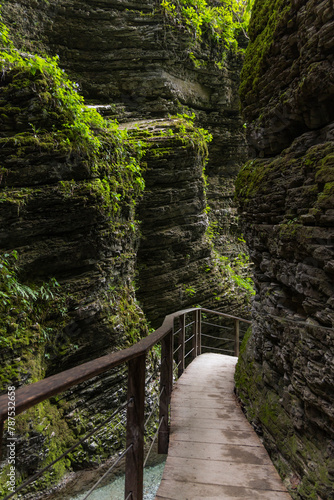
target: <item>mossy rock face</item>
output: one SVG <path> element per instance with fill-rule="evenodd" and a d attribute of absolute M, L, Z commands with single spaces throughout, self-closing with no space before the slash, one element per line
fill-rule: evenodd
<path fill-rule="evenodd" d="M 333 457 L 331 444 L 326 435 L 325 429 L 319 430 L 320 416 L 317 412 L 317 422 L 313 422 L 312 427 L 307 421 L 310 411 L 315 412 L 316 402 L 314 398 L 310 406 L 305 400 L 302 393 L 296 394 L 294 390 L 295 386 L 286 387 L 272 370 L 272 365 L 267 353 L 259 360 L 258 345 L 253 336 L 247 338 L 243 348 L 236 368 L 235 381 L 238 395 L 244 405 L 248 419 L 261 436 L 272 459 L 290 492 L 293 499 L 311 499 L 320 497 L 330 499 L 333 485 Z M 305 473 L 305 463 L 309 464 L 310 470 Z M 276 383 L 281 387 L 280 391 L 275 390 Z M 269 349 L 269 342 L 266 338 L 266 349 Z M 279 352 L 279 348 L 270 348 L 276 351 L 276 356 Z M 255 332 L 259 332 L 257 324 Z"/>
<path fill-rule="evenodd" d="M 250 39 L 246 52 L 246 56 L 242 71 L 241 77 L 240 94 L 242 101 L 246 101 L 257 95 L 262 85 L 262 78 L 268 66 L 268 60 L 276 32 L 285 24 L 284 22 L 288 15 L 291 5 L 290 0 L 265 0 L 261 1 L 255 1 L 252 11 L 252 17 L 248 32 Z"/>
<path fill-rule="evenodd" d="M 203 61 L 203 67 L 197 68 L 189 57 L 184 65 L 184 51 L 189 41 L 166 25 L 156 2 L 119 2 L 111 7 L 104 2 L 8 0 L 3 7 L 3 20 L 13 27 L 16 64 L 6 63 L 0 85 L 0 145 L 3 155 L 0 160 L 1 246 L 7 252 L 18 251 L 15 273 L 16 288 L 25 286 L 38 293 L 54 277 L 59 285 L 51 299 L 31 301 L 21 315 L 18 306 L 23 307 L 20 294 L 7 304 L 0 327 L 7 344 L 1 354 L 8 370 L 3 372 L 1 389 L 5 392 L 7 384 L 23 385 L 129 345 L 148 333 L 147 319 L 136 299 L 136 280 L 147 285 L 145 276 L 153 277 L 146 289 L 152 295 L 145 305 L 149 313 L 155 307 L 158 292 L 162 297 L 153 320 L 158 322 L 169 310 L 201 303 L 241 314 L 249 309 L 249 289 L 240 288 L 239 266 L 246 273 L 247 263 L 232 267 L 212 251 L 213 230 L 209 231 L 206 191 L 212 203 L 216 230 L 215 239 L 236 259 L 246 248 L 238 232 L 233 197 L 233 181 L 246 152 L 237 94 L 238 75 L 242 58 L 231 51 L 222 64 L 221 51 L 211 55 L 209 47 L 195 55 Z M 75 388 L 19 418 L 21 435 L 18 474 L 23 479 L 112 413 L 125 396 L 124 373 L 116 372 Z M 65 469 L 95 466 L 121 447 L 124 435 L 108 425 L 103 434 L 73 453 L 54 472 L 33 486 L 39 489 L 60 478 Z M 150 129 L 156 125 L 147 124 L 146 130 L 131 137 L 117 124 L 99 119 L 91 109 L 97 104 L 103 113 L 122 121 L 163 118 L 167 120 L 162 135 L 156 138 Z M 53 58 L 42 58 L 31 52 L 59 53 L 62 65 L 79 81 L 83 94 L 94 102 L 89 111 Z M 155 248 L 146 259 L 144 238 L 137 258 L 139 242 L 138 217 L 146 211 L 141 228 L 155 243 L 157 234 L 165 249 Z M 197 127 L 209 128 L 215 138 L 210 146 L 209 187 L 203 174 L 207 145 Z M 170 112 L 191 115 L 195 109 L 195 125 L 178 118 L 173 124 L 167 116 Z M 34 438 L 36 443 L 31 464 L 26 453 Z M 148 194 L 138 208 L 144 185 L 144 169 Z M 153 355 L 148 361 L 148 371 L 156 363 Z M 138 162 L 144 147 L 142 140 L 146 142 L 146 156 Z M 223 197 L 224 211 L 218 204 Z M 172 228 L 165 226 L 171 219 Z"/>
<path fill-rule="evenodd" d="M 138 166 L 136 148 L 116 124 L 103 123 L 97 118 L 99 126 L 89 132 L 76 105 L 75 94 L 71 105 L 57 99 L 58 86 L 67 85 L 65 78 L 58 83 L 46 69 L 34 72 L 20 68 L 5 69 L 0 87 L 2 129 L 0 139 L 2 149 L 0 198 L 1 208 L 1 271 L 1 306 L 1 392 L 6 392 L 8 387 L 34 382 L 47 376 L 131 344 L 149 333 L 147 321 L 136 300 L 133 280 L 136 247 L 138 239 L 134 208 L 144 185 Z M 92 385 L 86 383 L 75 388 L 66 395 L 67 403 L 58 399 L 45 402 L 17 418 L 17 477 L 20 482 L 60 454 L 87 431 L 92 421 L 99 423 L 116 408 L 125 397 L 124 374 L 118 372 L 99 377 Z M 60 479 L 66 470 L 96 464 L 117 451 L 125 436 L 110 425 L 104 429 L 104 434 L 63 460 L 49 473 L 31 487 L 38 490 Z M 90 397 L 93 391 L 105 393 L 98 403 Z M 112 435 L 115 442 L 107 448 L 105 443 Z M 57 286 L 50 288 L 49 278 L 56 279 Z M 86 400 L 85 411 L 80 410 L 81 401 Z M 6 468 L 2 473 L 6 478 Z"/>
<path fill-rule="evenodd" d="M 191 31 L 178 28 L 167 18 L 161 5 L 154 0 L 129 4 L 123 0 L 111 6 L 107 3 L 73 0 L 49 1 L 49 6 L 43 6 L 44 16 L 39 22 L 39 31 L 35 30 L 35 17 L 31 16 L 32 26 L 24 28 L 31 32 L 31 40 L 47 40 L 47 51 L 59 54 L 62 66 L 77 81 L 84 96 L 105 115 L 117 118 L 120 123 L 147 121 L 148 130 L 155 120 L 184 113 L 190 115 L 194 112 L 196 126 L 209 130 L 213 137 L 209 147 L 209 157 L 206 167 L 207 184 L 205 188 L 207 200 L 211 209 L 207 214 L 214 231 L 213 240 L 218 252 L 229 257 L 232 262 L 247 251 L 239 230 L 234 197 L 234 180 L 241 165 L 246 158 L 246 150 L 243 125 L 239 110 L 238 85 L 243 56 L 241 52 L 226 49 L 224 44 L 213 40 L 209 32 L 202 35 L 206 42 L 200 43 Z M 5 20 L 19 28 L 19 22 L 13 18 L 13 5 L 18 4 L 29 12 L 35 4 L 30 0 L 7 0 L 4 10 Z M 165 168 L 163 175 L 168 176 L 168 152 L 155 143 L 149 150 Z M 204 182 L 200 179 L 194 191 L 202 197 L 201 186 Z M 160 264 L 159 260 L 153 263 L 156 269 Z M 239 314 L 245 309 L 243 300 Z M 182 164 L 178 176 L 182 175 Z"/>
<path fill-rule="evenodd" d="M 333 40 L 329 35 L 332 7 L 331 2 L 325 1 L 319 6 L 318 2 L 300 0 L 292 2 L 255 2 L 252 25 L 250 31 L 251 39 L 243 72 L 241 92 L 250 147 L 253 158 L 240 171 L 237 181 L 237 189 L 242 227 L 253 258 L 256 294 L 253 306 L 253 332 L 240 357 L 236 373 L 236 384 L 249 418 L 261 432 L 266 446 L 286 483 L 294 499 L 332 498 L 334 494 L 332 430 L 334 380 L 332 371 L 334 312 L 333 293 L 334 257 L 333 138 L 334 114 L 332 104 L 334 90 L 329 81 L 333 73 L 333 59 L 328 57 L 328 51 L 333 49 Z"/>
<path fill-rule="evenodd" d="M 332 46 L 327 32 L 331 19 L 330 11 L 332 7 L 329 0 L 323 3 L 320 9 L 317 0 L 311 0 L 307 2 L 286 0 L 264 1 L 255 1 L 249 30 L 250 42 L 247 49 L 241 77 L 240 93 L 245 120 L 248 124 L 247 135 L 252 152 L 257 155 L 271 156 L 277 154 L 284 148 L 288 147 L 293 139 L 310 130 L 317 130 L 333 121 L 332 92 L 331 76 L 333 69 L 332 59 L 327 57 Z M 306 36 L 309 29 L 313 30 L 311 36 Z"/>

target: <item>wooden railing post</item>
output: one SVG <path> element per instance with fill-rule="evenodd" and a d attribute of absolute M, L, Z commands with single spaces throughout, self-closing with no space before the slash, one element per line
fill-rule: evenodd
<path fill-rule="evenodd" d="M 131 493 L 132 500 L 142 500 L 143 496 L 143 474 L 144 452 L 144 415 L 145 393 L 145 354 L 128 361 L 128 401 L 130 401 L 127 408 L 127 430 L 126 447 L 132 446 L 126 456 L 125 487 L 125 499 Z"/>
<path fill-rule="evenodd" d="M 179 378 L 182 374 L 185 368 L 185 332 L 186 318 L 184 314 L 180 316 L 179 320 L 180 326 L 180 330 L 178 338 L 179 343 L 178 358 L 178 376 Z"/>
<path fill-rule="evenodd" d="M 234 352 L 235 356 L 239 357 L 239 346 L 240 328 L 240 323 L 238 319 L 235 319 L 234 322 L 235 341 L 234 348 Z"/>
<path fill-rule="evenodd" d="M 195 359 L 197 355 L 197 351 L 198 347 L 197 348 L 198 340 L 198 311 L 196 310 L 194 311 L 193 312 L 193 324 L 192 333 L 193 337 L 192 342 L 192 357 L 193 361 Z"/>
<path fill-rule="evenodd" d="M 161 390 L 159 413 L 159 423 L 162 420 L 158 436 L 158 454 L 167 454 L 168 450 L 169 434 L 169 408 L 173 382 L 173 329 L 161 340 L 161 361 L 160 384 L 160 392 Z"/>
<path fill-rule="evenodd" d="M 196 311 L 197 315 L 197 355 L 200 355 L 201 353 L 201 309 L 199 309 Z"/>

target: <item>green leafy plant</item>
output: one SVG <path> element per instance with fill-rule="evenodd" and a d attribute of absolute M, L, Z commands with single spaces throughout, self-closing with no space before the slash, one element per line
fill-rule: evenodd
<path fill-rule="evenodd" d="M 212 135 L 205 129 L 198 127 L 193 123 L 196 117 L 194 113 L 190 114 L 185 113 L 170 117 L 177 120 L 177 137 L 181 139 L 186 145 L 190 145 L 193 147 L 198 147 L 200 153 L 203 157 L 205 161 L 208 157 L 208 145 L 212 140 Z"/>
<path fill-rule="evenodd" d="M 237 38 L 239 31 L 243 31 L 246 36 L 247 27 L 250 19 L 251 11 L 254 0 L 222 0 L 219 5 L 212 6 L 205 0 L 163 0 L 161 4 L 164 10 L 166 17 L 177 26 L 188 31 L 192 36 L 194 40 L 201 43 L 205 39 L 221 44 L 226 49 L 237 49 Z M 198 68 L 201 64 L 192 51 L 188 53 L 195 65 Z"/>
<path fill-rule="evenodd" d="M 12 44 L 9 38 L 9 30 L 6 25 L 2 22 L 1 11 L 2 6 L 0 3 L 0 40 L 3 47 L 6 47 Z"/>
<path fill-rule="evenodd" d="M 245 290 L 251 294 L 249 295 L 255 295 L 254 284 L 251 278 L 248 276 L 250 263 L 249 262 L 249 256 L 241 252 L 237 257 L 230 261 L 228 257 L 220 256 L 219 259 L 223 267 L 223 269 L 231 281 L 235 283 L 239 287 Z"/>
<path fill-rule="evenodd" d="M 21 344 L 26 345 L 33 341 L 39 343 L 49 339 L 52 329 L 40 327 L 39 323 L 47 304 L 55 300 L 58 294 L 57 290 L 60 286 L 54 277 L 48 282 L 38 286 L 22 283 L 18 276 L 18 268 L 17 264 L 18 254 L 14 249 L 14 251 L 0 255 L 0 312 L 1 316 L 0 329 L 0 347 L 5 347 L 14 348 L 14 346 Z"/>
<path fill-rule="evenodd" d="M 196 294 L 196 291 L 194 287 L 190 286 L 186 287 L 184 287 L 184 291 L 187 296 L 191 298 L 192 297 Z"/>
<path fill-rule="evenodd" d="M 59 286 L 58 282 L 52 278 L 48 284 L 44 284 L 38 289 L 34 289 L 19 282 L 17 276 L 17 267 L 13 263 L 18 257 L 17 251 L 15 250 L 10 253 L 6 253 L 0 256 L 0 280 L 3 290 L 0 290 L 0 294 L 2 306 L 7 306 L 14 300 L 16 301 L 21 300 L 24 306 L 30 306 L 31 303 L 39 299 L 45 300 L 49 300 L 54 298 L 53 288 Z"/>

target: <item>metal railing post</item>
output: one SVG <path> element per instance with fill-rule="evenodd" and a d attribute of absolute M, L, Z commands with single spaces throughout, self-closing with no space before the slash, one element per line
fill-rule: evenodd
<path fill-rule="evenodd" d="M 239 355 L 239 347 L 240 329 L 240 323 L 238 319 L 235 319 L 234 322 L 235 344 L 234 342 L 234 355 L 238 357 Z"/>
<path fill-rule="evenodd" d="M 197 355 L 198 341 L 198 312 L 197 310 L 193 312 L 193 326 L 192 333 L 193 337 L 192 342 L 192 359 L 195 359 Z"/>
<path fill-rule="evenodd" d="M 197 355 L 200 355 L 201 353 L 201 346 L 202 348 L 201 341 L 201 313 L 202 313 L 201 309 L 199 309 L 196 311 L 197 315 L 197 330 L 198 328 L 197 335 Z"/>
<path fill-rule="evenodd" d="M 181 315 L 179 319 L 180 326 L 180 330 L 178 338 L 179 345 L 178 356 L 178 376 L 179 378 L 182 374 L 185 368 L 185 333 L 186 317 L 185 315 Z"/>
<path fill-rule="evenodd" d="M 161 340 L 161 361 L 160 384 L 161 398 L 160 396 L 159 418 L 159 422 L 163 419 L 158 435 L 158 454 L 167 454 L 168 450 L 169 434 L 169 410 L 173 381 L 173 329 Z"/>
<path fill-rule="evenodd" d="M 142 500 L 143 496 L 143 474 L 144 452 L 144 416 L 145 394 L 145 354 L 128 361 L 128 399 L 129 403 L 127 409 L 127 430 L 126 447 L 133 445 L 126 456 L 125 487 L 125 499 L 131 493 L 132 500 Z"/>

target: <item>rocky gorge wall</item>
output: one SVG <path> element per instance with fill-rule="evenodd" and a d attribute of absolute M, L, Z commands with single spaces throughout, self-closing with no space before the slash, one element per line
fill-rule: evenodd
<path fill-rule="evenodd" d="M 136 301 L 133 282 L 137 243 L 134 210 L 135 203 L 142 191 L 143 181 L 136 162 L 140 157 L 123 132 L 103 121 L 97 112 L 82 114 L 82 104 L 53 62 L 43 69 L 31 72 L 29 67 L 6 69 L 0 84 L 1 128 L 1 258 L 1 391 L 6 393 L 8 385 L 20 386 L 129 345 L 148 333 L 145 316 Z M 65 397 L 43 403 L 16 419 L 17 445 L 17 478 L 31 474 L 47 460 L 53 459 L 72 443 L 76 436 L 87 432 L 87 425 L 97 424 L 125 398 L 123 389 L 125 373 L 116 371 L 72 389 Z M 72 464 L 78 468 L 96 463 L 110 455 L 106 442 L 114 432 L 112 425 L 100 436 L 72 456 Z M 41 487 L 63 475 L 68 463 L 62 459 L 50 477 L 34 486 Z M 59 88 L 62 88 L 62 102 L 59 101 Z M 6 466 L 2 471 L 2 477 L 6 478 Z M 116 431 L 116 449 L 119 444 Z"/>
<path fill-rule="evenodd" d="M 44 14 L 37 13 L 33 2 L 25 0 L 20 2 L 9 2 L 5 10 L 6 18 L 17 30 L 16 38 L 19 44 L 25 38 L 18 33 L 27 30 L 26 24 L 31 19 L 33 36 L 43 42 L 50 52 L 59 54 L 62 66 L 74 80 L 79 82 L 81 91 L 88 102 L 106 115 L 124 123 L 163 118 L 185 113 L 190 116 L 194 113 L 196 125 L 209 131 L 212 135 L 206 168 L 207 186 L 203 185 L 202 173 L 187 189 L 186 184 L 182 187 L 189 204 L 196 193 L 202 192 L 201 208 L 192 213 L 197 216 L 211 225 L 211 234 L 217 249 L 232 260 L 246 251 L 238 230 L 237 217 L 233 199 L 235 177 L 246 156 L 244 136 L 239 110 L 238 86 L 242 57 L 233 51 L 228 52 L 208 37 L 200 43 L 195 42 L 191 34 L 168 17 L 157 1 L 130 3 L 124 0 L 110 2 L 92 1 L 68 1 L 52 2 L 44 6 Z M 156 327 L 167 312 L 203 302 L 202 288 L 194 278 L 196 269 L 202 269 L 202 263 L 196 264 L 197 254 L 187 250 L 189 269 L 185 280 L 181 275 L 185 265 L 184 259 L 174 259 L 174 275 L 168 277 L 165 258 L 153 250 L 147 262 L 144 250 L 138 254 L 140 288 L 139 297 L 151 320 Z M 247 315 L 247 305 L 242 290 L 240 298 L 237 292 L 227 301 L 209 300 L 209 295 L 221 296 L 221 288 L 209 291 L 213 287 L 210 277 L 205 294 L 206 305 Z M 149 242 L 154 245 L 156 231 L 160 226 L 166 230 L 166 217 L 152 219 L 144 201 L 140 217 L 144 234 L 142 243 L 146 249 Z M 158 282 L 162 274 L 164 283 L 172 283 L 168 295 L 168 302 L 161 301 L 161 313 L 150 315 L 156 304 L 156 283 L 152 289 L 152 280 Z M 183 210 L 182 201 L 175 213 L 169 212 L 169 230 L 178 238 L 180 220 L 177 211 Z M 160 153 L 159 173 L 164 166 L 172 188 L 175 182 L 168 171 L 170 167 L 169 158 L 163 158 Z M 181 159 L 173 169 L 176 177 L 182 178 L 183 163 Z M 149 179 L 151 167 L 144 175 L 152 193 L 157 185 Z M 183 234 L 182 239 L 192 241 L 197 230 L 195 223 L 194 230 Z M 150 268 L 150 281 L 140 274 L 140 269 Z M 185 289 L 195 290 L 191 298 L 184 294 Z M 207 202 L 210 208 L 205 217 L 202 213 Z M 17 19 L 18 8 L 23 19 L 22 26 Z M 225 272 L 225 281 L 231 282 L 230 277 Z M 38 33 L 34 33 L 36 26 L 40 26 Z M 179 268 L 180 276 L 174 281 Z"/>
<path fill-rule="evenodd" d="M 250 29 L 250 42 L 246 55 L 241 84 L 241 98 L 252 158 L 240 172 L 237 182 L 237 193 L 243 230 L 254 262 L 256 294 L 253 306 L 253 331 L 243 349 L 236 373 L 237 389 L 249 419 L 260 433 L 294 499 L 331 499 L 334 493 L 333 403 L 334 399 L 333 358 L 334 322 L 333 295 L 334 233 L 333 224 L 334 206 L 333 77 L 334 71 L 333 2 L 306 0 L 281 1 L 272 2 L 255 1 Z"/>

